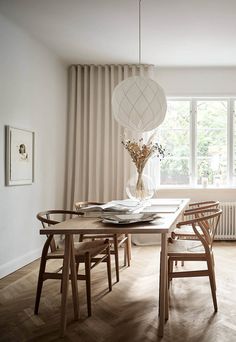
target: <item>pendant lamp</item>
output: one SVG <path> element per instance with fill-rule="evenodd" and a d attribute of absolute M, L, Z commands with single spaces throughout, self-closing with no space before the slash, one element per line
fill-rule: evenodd
<path fill-rule="evenodd" d="M 124 127 L 137 132 L 143 132 L 152 130 L 159 126 L 163 121 L 165 117 L 167 107 L 165 94 L 160 85 L 152 79 L 142 76 L 133 76 L 135 77 L 130 77 L 119 83 L 114 89 L 112 97 L 112 112 L 115 119 Z M 138 0 L 139 4 L 139 65 L 141 65 L 141 0 Z"/>

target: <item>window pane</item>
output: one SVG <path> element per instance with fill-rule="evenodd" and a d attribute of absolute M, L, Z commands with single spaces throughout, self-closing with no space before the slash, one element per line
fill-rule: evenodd
<path fill-rule="evenodd" d="M 227 118 L 227 101 L 198 101 L 197 104 L 197 125 L 198 129 L 215 128 L 224 130 L 226 128 Z"/>
<path fill-rule="evenodd" d="M 161 161 L 161 175 L 160 173 L 161 180 L 161 184 L 166 185 L 184 185 L 189 184 L 189 159 L 185 158 L 186 159 L 177 159 L 165 158 L 167 159 Z"/>
<path fill-rule="evenodd" d="M 213 184 L 220 181 L 221 184 L 225 184 L 227 180 L 227 101 L 198 101 L 197 104 L 197 183 L 201 185 L 201 177 L 208 177 L 209 184 Z"/>
<path fill-rule="evenodd" d="M 167 113 L 164 121 L 161 126 L 162 129 L 166 128 L 169 129 L 189 129 L 190 117 L 189 113 L 190 111 L 190 101 L 182 101 L 178 100 L 174 101 L 175 100 L 171 101 L 168 101 L 167 105 Z"/>
<path fill-rule="evenodd" d="M 189 184 L 189 180 L 190 150 L 190 101 L 173 100 L 168 102 L 168 107 L 165 119 L 159 130 L 159 136 L 162 146 L 164 146 L 168 155 L 161 163 L 161 174 L 160 178 L 163 185 L 185 185 Z"/>
<path fill-rule="evenodd" d="M 168 153 L 172 156 L 177 157 L 189 157 L 190 152 L 189 143 L 189 130 L 173 130 L 169 129 L 171 130 L 162 130 L 161 135 L 161 141 L 167 152 Z"/>
<path fill-rule="evenodd" d="M 197 155 L 200 156 L 209 156 L 216 157 L 216 155 L 220 156 L 221 155 L 223 156 L 227 154 L 227 139 L 226 132 L 227 134 L 226 128 L 223 130 L 214 130 L 204 129 L 198 130 L 197 139 Z"/>
<path fill-rule="evenodd" d="M 198 177 L 197 179 L 197 183 L 200 184 L 202 183 L 202 177 L 207 177 L 208 179 L 208 183 L 217 185 L 226 183 L 226 178 L 227 170 L 226 163 L 227 165 L 226 157 L 220 160 L 216 155 L 215 159 L 214 157 L 210 158 L 197 158 L 197 173 Z"/>

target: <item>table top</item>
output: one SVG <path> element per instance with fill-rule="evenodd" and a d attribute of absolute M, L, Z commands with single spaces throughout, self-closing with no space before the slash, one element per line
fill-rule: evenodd
<path fill-rule="evenodd" d="M 40 234 L 103 234 L 120 234 L 125 233 L 132 234 L 156 234 L 167 233 L 172 226 L 176 223 L 179 217 L 189 203 L 190 199 L 153 199 L 151 202 L 151 207 L 149 207 L 152 212 L 154 211 L 158 214 L 158 218 L 153 221 L 128 224 L 116 225 L 111 223 L 107 224 L 101 222 L 101 218 L 96 218 L 80 216 L 64 221 L 52 226 L 40 230 Z"/>

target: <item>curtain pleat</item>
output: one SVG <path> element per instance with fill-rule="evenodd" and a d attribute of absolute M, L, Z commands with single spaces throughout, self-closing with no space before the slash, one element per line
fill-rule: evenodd
<path fill-rule="evenodd" d="M 69 70 L 69 99 L 68 103 L 69 107 L 68 115 L 67 136 L 67 148 L 66 161 L 65 184 L 66 185 L 65 190 L 65 208 L 72 203 L 74 199 L 74 174 L 75 170 L 74 165 L 75 151 L 76 147 L 74 131 L 75 124 L 75 120 L 77 111 L 76 105 L 77 97 L 76 90 L 77 92 L 77 71 L 75 66 L 72 66 Z M 70 167 L 67 166 L 70 165 Z"/>
<path fill-rule="evenodd" d="M 76 165 L 81 162 L 82 156 L 82 152 L 81 145 L 78 145 L 79 137 L 79 129 L 82 125 L 82 120 L 81 116 L 78 116 L 77 113 L 82 111 L 83 110 L 82 91 L 81 87 L 81 83 L 77 82 L 77 88 L 76 86 L 77 92 L 76 91 L 77 96 L 76 115 L 74 130 L 74 138 L 75 136 L 74 145 L 74 158 L 73 171 L 72 169 L 73 175 L 73 186 L 71 190 L 72 192 L 79 188 L 80 179 L 82 175 L 82 169 L 79 177 L 75 177 L 76 171 Z M 82 77 L 81 76 L 81 68 L 77 68 L 77 80 Z M 74 197 L 75 196 L 72 196 L 72 202 Z"/>
<path fill-rule="evenodd" d="M 65 207 L 72 209 L 76 201 L 108 201 L 112 199 L 118 199 L 125 198 L 125 185 L 130 177 L 132 170 L 135 170 L 130 157 L 122 145 L 121 141 L 123 137 L 130 138 L 135 137 L 134 133 L 125 129 L 116 122 L 112 115 L 111 102 L 113 90 L 117 84 L 128 77 L 139 75 L 144 75 L 149 76 L 152 69 L 151 66 L 123 65 L 79 65 L 77 66 L 71 66 L 69 70 L 69 103 L 68 126 L 66 177 Z"/>

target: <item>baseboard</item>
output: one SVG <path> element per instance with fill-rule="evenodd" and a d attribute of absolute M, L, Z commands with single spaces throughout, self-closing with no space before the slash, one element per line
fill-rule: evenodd
<path fill-rule="evenodd" d="M 24 255 L 10 261 L 0 266 L 0 279 L 14 272 L 20 268 L 26 265 L 40 257 L 42 249 L 40 247 L 39 249 L 32 251 Z"/>

